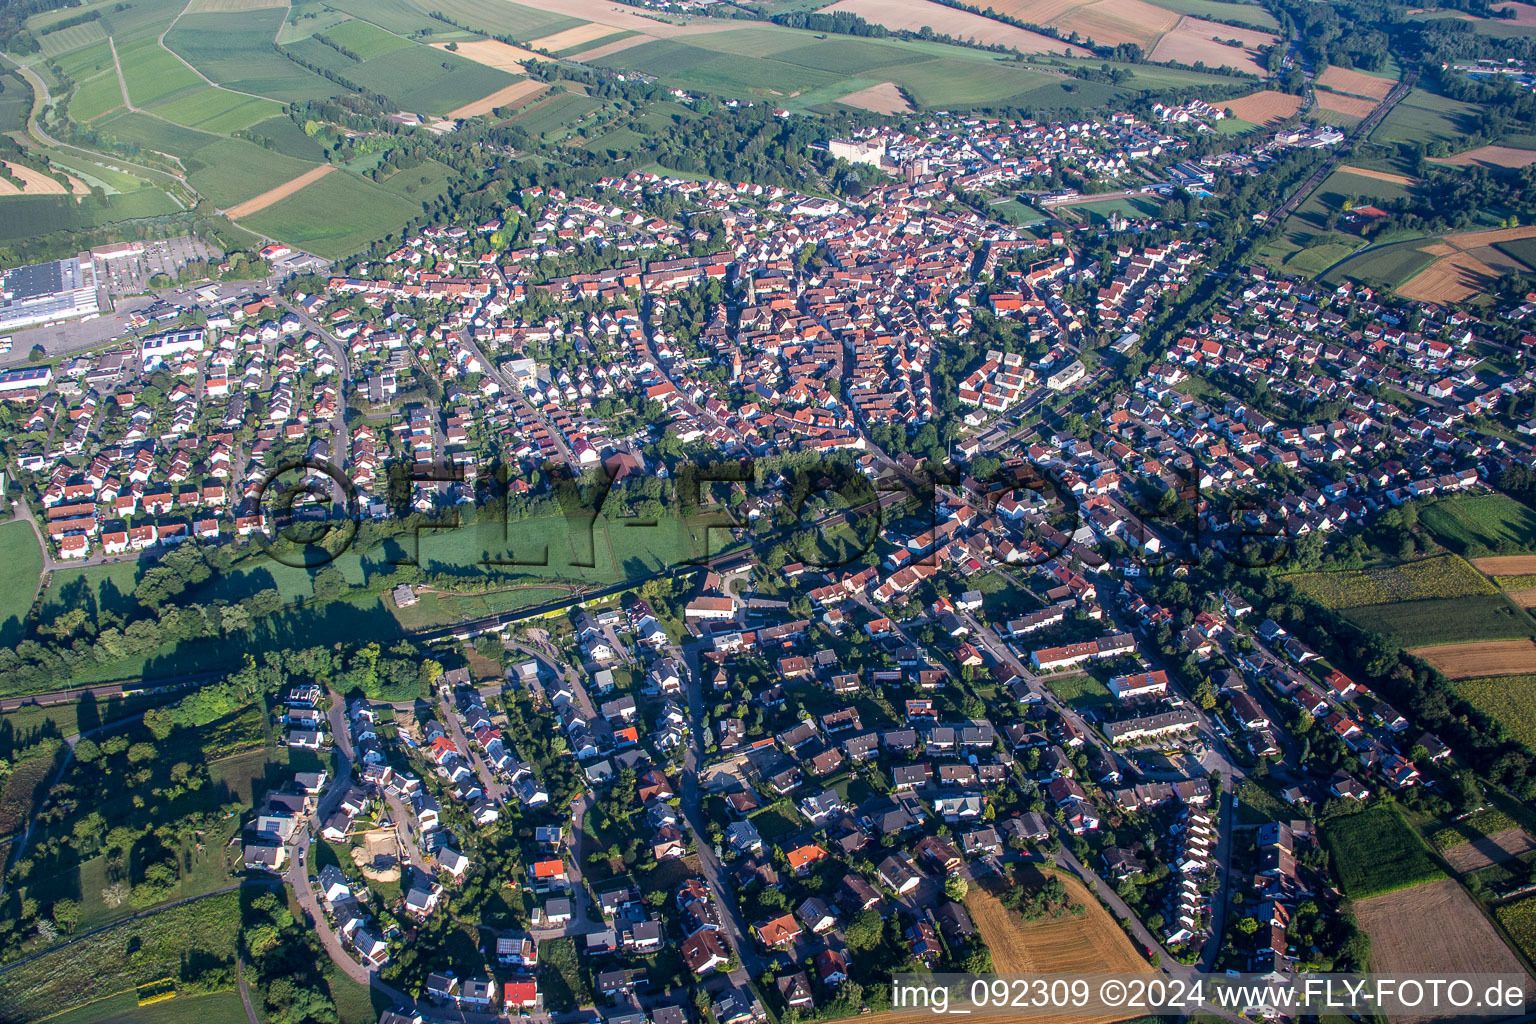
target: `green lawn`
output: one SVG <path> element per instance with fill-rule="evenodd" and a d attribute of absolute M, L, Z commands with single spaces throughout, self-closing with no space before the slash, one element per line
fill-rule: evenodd
<path fill-rule="evenodd" d="M 1108 706 L 1114 703 L 1113 697 L 1104 685 L 1091 675 L 1084 674 L 1064 678 L 1045 676 L 1047 685 L 1059 698 L 1078 709 L 1094 708 Z"/>
<path fill-rule="evenodd" d="M 1444 877 L 1443 873 L 1432 860 L 1421 838 L 1403 819 L 1399 811 L 1391 804 L 1378 804 L 1360 812 L 1328 819 L 1322 829 L 1335 871 L 1346 894 L 1355 899 L 1363 899 L 1395 891 Z"/>
<path fill-rule="evenodd" d="M 32 606 L 43 565 L 43 554 L 32 528 L 24 521 L 19 520 L 0 525 L 0 561 L 7 566 L 7 586 L 0 594 L 0 642 L 11 647 L 22 639 L 24 621 Z"/>

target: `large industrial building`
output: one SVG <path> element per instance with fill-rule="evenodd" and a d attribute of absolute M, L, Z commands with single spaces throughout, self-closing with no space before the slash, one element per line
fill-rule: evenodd
<path fill-rule="evenodd" d="M 71 258 L 47 263 L 18 267 L 0 274 L 0 331 L 23 328 L 41 324 L 93 315 L 99 312 L 95 267 L 92 259 Z"/>

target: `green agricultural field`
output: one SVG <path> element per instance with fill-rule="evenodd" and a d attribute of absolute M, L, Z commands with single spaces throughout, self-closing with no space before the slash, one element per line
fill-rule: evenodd
<path fill-rule="evenodd" d="M 1344 611 L 1345 617 L 1360 628 L 1381 634 L 1401 646 L 1414 647 L 1486 640 L 1514 639 L 1536 635 L 1536 622 L 1501 594 L 1414 601 L 1358 607 Z"/>
<path fill-rule="evenodd" d="M 1419 836 L 1403 819 L 1399 811 L 1391 804 L 1377 804 L 1360 812 L 1328 819 L 1322 826 L 1323 835 L 1344 892 L 1353 899 L 1363 899 L 1407 888 L 1444 877 L 1443 872 L 1436 866 Z"/>
<path fill-rule="evenodd" d="M 115 0 L 100 7 L 107 33 L 115 40 L 120 52 L 125 41 L 157 38 L 188 5 L 182 0 L 135 0 L 131 3 Z"/>
<path fill-rule="evenodd" d="M 226 135 L 281 114 L 282 106 L 274 101 L 255 98 L 213 87 L 204 87 L 187 93 L 181 93 L 171 100 L 156 105 L 151 109 L 156 115 L 186 126 Z"/>
<path fill-rule="evenodd" d="M 312 168 L 314 164 L 294 159 L 239 139 L 218 139 L 198 149 L 189 168 L 196 167 L 187 178 L 197 190 L 221 208 L 228 208 L 278 186 Z"/>
<path fill-rule="evenodd" d="M 1311 277 L 1322 273 L 1354 252 L 1357 247 L 1339 242 L 1326 242 L 1302 249 L 1285 258 L 1283 262 L 1285 269 Z"/>
<path fill-rule="evenodd" d="M 80 50 L 55 58 L 52 62 L 71 78 L 78 81 L 108 70 L 116 72 L 109 46 L 105 41 Z"/>
<path fill-rule="evenodd" d="M 1240 23 L 1260 30 L 1278 32 L 1278 24 L 1272 15 L 1262 7 L 1253 4 L 1222 2 L 1218 0 L 1153 0 L 1156 6 L 1184 15 L 1226 23 Z"/>
<path fill-rule="evenodd" d="M 328 39 L 354 52 L 364 61 L 415 45 L 410 41 L 367 22 L 353 19 L 321 32 Z"/>
<path fill-rule="evenodd" d="M 1496 551 L 1508 553 L 1536 548 L 1536 511 L 1506 495 L 1505 494 L 1456 495 L 1439 499 L 1420 512 L 1420 522 L 1431 531 L 1439 542 L 1464 554 L 1478 555 Z"/>
<path fill-rule="evenodd" d="M 1404 142 L 1452 142 L 1470 133 L 1476 123 L 1479 107 L 1415 88 L 1391 110 L 1371 134 L 1370 141 L 1378 144 L 1393 145 Z"/>
<path fill-rule="evenodd" d="M 576 56 L 581 53 L 617 42 L 638 34 L 634 31 L 626 30 L 620 31 L 556 51 L 555 56 L 563 59 Z"/>
<path fill-rule="evenodd" d="M 219 136 L 171 123 L 144 113 L 132 112 L 120 112 L 105 118 L 93 127 L 121 143 L 188 159 L 199 149 L 219 140 Z"/>
<path fill-rule="evenodd" d="M 1342 171 L 1334 171 L 1297 209 L 1295 217 L 1317 231 L 1326 230 L 1325 219 L 1329 213 L 1343 213 L 1347 204 L 1358 206 L 1404 198 L 1412 194 L 1412 188 L 1397 183 Z"/>
<path fill-rule="evenodd" d="M 12 1020 L 39 1020 L 130 990 L 139 983 L 181 975 L 185 965 L 202 961 L 232 969 L 239 930 L 239 893 L 229 893 L 207 898 L 123 924 L 0 974 L 0 1017 Z"/>
<path fill-rule="evenodd" d="M 514 117 L 511 122 L 535 136 L 555 131 L 597 109 L 602 105 L 600 101 L 580 93 L 563 93 Z"/>
<path fill-rule="evenodd" d="M 145 106 L 185 89 L 192 90 L 204 84 L 195 72 L 154 39 L 144 39 L 129 45 L 117 45 L 118 55 L 130 98 L 135 106 Z"/>
<path fill-rule="evenodd" d="M 421 32 L 430 32 L 435 42 L 455 38 L 451 27 L 430 17 L 422 10 L 403 0 L 327 0 L 326 6 L 342 11 L 358 19 L 372 23 L 388 31 L 407 36 Z M 431 8 L 436 9 L 444 6 L 440 0 L 431 0 Z"/>
<path fill-rule="evenodd" d="M 340 87 L 284 57 L 273 48 L 273 42 L 284 16 L 282 7 L 264 10 L 184 15 L 166 36 L 165 44 L 215 82 L 235 90 L 286 102 L 325 98 L 342 91 Z"/>
<path fill-rule="evenodd" d="M 31 108 L 30 94 L 24 82 L 14 75 L 0 75 L 0 132 L 18 131 L 24 128 Z"/>
<path fill-rule="evenodd" d="M 1417 239 L 1408 241 L 1363 249 L 1326 273 L 1321 279 L 1324 283 L 1335 285 L 1347 279 L 1369 284 L 1373 286 L 1399 287 L 1434 261 L 1435 257 L 1420 250 L 1433 243 L 1431 239 Z"/>
<path fill-rule="evenodd" d="M 419 202 L 444 193 L 454 173 L 448 167 L 434 161 L 428 161 L 417 167 L 398 170 L 377 185 L 384 190 L 413 202 Z"/>
<path fill-rule="evenodd" d="M 1514 941 L 1516 945 L 1528 960 L 1536 959 L 1536 896 L 1528 896 L 1496 908 L 1495 913 L 1500 923 Z"/>
<path fill-rule="evenodd" d="M 114 71 L 105 71 L 79 84 L 69 103 L 69 114 L 78 122 L 88 122 L 112 110 L 121 108 L 124 101 L 120 83 Z"/>
<path fill-rule="evenodd" d="M 526 42 L 585 24 L 581 19 L 499 0 L 432 0 L 429 10 L 441 12 L 453 21 L 495 35 L 503 35 Z M 441 36 L 441 32 L 434 32 L 434 37 Z M 437 22 L 439 29 L 447 27 Z"/>
<path fill-rule="evenodd" d="M 1329 608 L 1336 610 L 1400 602 L 1494 594 L 1498 591 L 1488 579 L 1458 555 L 1444 555 L 1395 565 L 1362 570 L 1315 572 L 1289 575 L 1284 577 L 1303 593 Z"/>
<path fill-rule="evenodd" d="M 1504 725 L 1514 739 L 1536 751 L 1536 675 L 1516 675 L 1487 678 L 1460 680 L 1454 684 L 1457 693 L 1478 709 Z"/>
<path fill-rule="evenodd" d="M 1536 238 L 1528 238 L 1495 244 L 1494 247 L 1527 267 L 1536 268 Z"/>
<path fill-rule="evenodd" d="M 245 1017 L 243 1003 L 238 993 L 228 992 L 197 996 L 191 995 L 178 996 L 170 1000 L 139 1007 L 136 995 L 131 991 L 49 1018 L 49 1024 L 206 1024 L 210 1022 L 239 1021 Z M 355 1024 L 351 1019 L 343 1024 Z"/>
<path fill-rule="evenodd" d="M 97 43 L 105 39 L 107 34 L 100 20 L 84 23 L 42 35 L 38 40 L 39 46 L 43 55 L 50 58 Z"/>
<path fill-rule="evenodd" d="M 43 567 L 43 554 L 32 528 L 24 521 L 18 520 L 0 525 L 0 562 L 7 566 L 7 585 L 0 597 L 0 643 L 11 647 L 20 639 L 21 626 L 32 606 L 40 573 Z"/>
<path fill-rule="evenodd" d="M 391 97 L 404 109 L 435 114 L 442 114 L 488 95 L 518 80 L 513 75 L 428 46 L 414 46 L 354 66 L 345 76 L 359 86 Z"/>
<path fill-rule="evenodd" d="M 74 231 L 101 226 L 118 221 L 164 216 L 181 212 L 181 208 L 168 195 L 157 189 L 147 188 L 120 195 L 109 196 L 104 204 L 89 198 L 82 201 L 63 196 L 11 197 L 0 198 L 0 242 L 31 238 L 59 231 Z"/>
<path fill-rule="evenodd" d="M 318 163 L 324 159 L 325 151 L 316 141 L 304 133 L 303 129 L 286 116 L 278 116 L 253 125 L 248 130 L 248 134 L 270 141 L 278 152 L 297 159 Z"/>
<path fill-rule="evenodd" d="M 398 230 L 409 219 L 420 212 L 419 205 L 345 171 L 338 171 L 320 179 L 269 207 L 243 219 L 242 223 L 250 229 L 282 240 L 322 256 L 338 258 L 354 254 L 385 235 Z"/>

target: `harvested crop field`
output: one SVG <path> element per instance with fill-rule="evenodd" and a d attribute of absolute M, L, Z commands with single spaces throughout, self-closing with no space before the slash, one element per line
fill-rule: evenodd
<path fill-rule="evenodd" d="M 1226 66 L 1263 76 L 1268 73 L 1257 52 L 1257 47 L 1272 45 L 1276 40 L 1271 34 L 1249 29 L 1242 29 L 1185 15 L 1174 28 L 1162 36 L 1149 56 L 1151 61 L 1171 61 L 1191 65 L 1201 62 L 1212 68 Z M 1241 42 L 1241 46 L 1228 45 L 1229 39 Z"/>
<path fill-rule="evenodd" d="M 826 12 L 848 12 L 892 30 L 920 31 L 926 25 L 935 32 L 963 39 L 973 38 L 982 43 L 1004 45 L 1026 53 L 1069 53 L 1075 56 L 1092 56 L 1089 51 L 1046 36 L 964 11 L 948 8 L 926 0 L 839 0 L 821 11 Z"/>
<path fill-rule="evenodd" d="M 1536 226 L 1527 225 L 1522 227 L 1493 229 L 1460 233 L 1443 237 L 1443 241 L 1463 250 L 1469 250 L 1484 246 L 1536 237 Z"/>
<path fill-rule="evenodd" d="M 1102 45 L 1119 45 L 1123 43 L 1135 43 L 1150 51 L 1164 32 L 1172 31 L 1178 20 L 1178 15 L 1139 0 L 1097 0 L 1050 24 L 1064 32 L 1076 31 Z"/>
<path fill-rule="evenodd" d="M 883 114 L 909 113 L 915 110 L 897 85 L 891 82 L 886 82 L 842 96 L 837 102 Z"/>
<path fill-rule="evenodd" d="M 1054 874 L 1064 882 L 1072 902 L 1086 908 L 1082 916 L 1070 914 L 1054 920 L 1024 921 L 1020 915 L 1005 908 L 993 894 L 974 884 L 964 902 L 988 947 L 992 952 L 996 971 L 1003 974 L 1043 974 L 1088 972 L 1148 974 L 1152 970 L 1109 913 L 1076 877 L 1063 871 Z M 1042 1018 L 1051 1021 L 1071 1020 L 1072 1024 L 1104 1024 L 1127 1017 L 1124 1013 Z M 887 1021 L 885 1015 L 874 1020 Z"/>
<path fill-rule="evenodd" d="M 263 210 L 305 187 L 322 178 L 336 169 L 334 165 L 327 164 L 307 171 L 283 184 L 226 210 L 226 216 L 231 220 L 237 220 Z"/>
<path fill-rule="evenodd" d="M 1536 843 L 1522 828 L 1512 828 L 1490 836 L 1482 837 L 1447 850 L 1441 855 L 1453 868 L 1462 873 L 1475 871 L 1516 858 L 1536 849 Z"/>
<path fill-rule="evenodd" d="M 1223 105 L 1234 117 L 1259 125 L 1267 125 L 1295 115 L 1300 108 L 1302 97 L 1273 90 L 1263 90 L 1239 98 L 1223 101 Z"/>
<path fill-rule="evenodd" d="M 1491 169 L 1519 169 L 1536 162 L 1536 150 L 1494 145 L 1488 145 L 1472 149 L 1450 157 L 1430 158 L 1431 162 L 1450 166 L 1479 166 Z"/>
<path fill-rule="evenodd" d="M 1396 289 L 1398 294 L 1411 300 L 1437 303 L 1456 303 L 1465 302 L 1490 290 L 1502 275 L 1499 271 L 1469 252 L 1457 252 L 1451 255 L 1443 255 L 1428 267 Z"/>
<path fill-rule="evenodd" d="M 1315 94 L 1319 108 L 1355 118 L 1364 118 L 1378 105 L 1378 101 L 1343 95 L 1323 89 L 1316 89 Z"/>
<path fill-rule="evenodd" d="M 1536 672 L 1536 644 L 1528 639 L 1515 640 L 1499 640 L 1449 644 L 1412 648 L 1408 652 L 1425 661 L 1452 679 L 1462 679 Z"/>
<path fill-rule="evenodd" d="M 1383 99 L 1389 94 L 1396 83 L 1392 80 L 1381 78 L 1352 70 L 1330 66 L 1317 78 L 1317 84 L 1336 91 L 1379 100 Z"/>
<path fill-rule="evenodd" d="M 495 40 L 481 40 L 472 42 L 461 42 L 457 44 L 457 55 L 485 66 L 515 74 L 523 74 L 522 62 L 529 59 L 540 60 L 547 59 L 538 53 Z M 432 44 L 444 50 L 448 44 Z"/>
<path fill-rule="evenodd" d="M 0 196 L 20 195 L 33 196 L 70 194 L 68 190 L 52 176 L 32 168 L 13 163 L 0 163 L 10 175 L 21 180 L 25 187 L 19 188 L 8 180 L 0 179 Z M 90 190 L 76 179 L 71 178 L 73 192 L 84 193 Z"/>
<path fill-rule="evenodd" d="M 1536 555 L 1517 555 L 1513 556 L 1489 556 L 1472 559 L 1470 563 L 1480 571 L 1490 576 L 1522 576 L 1529 575 L 1536 576 Z"/>
<path fill-rule="evenodd" d="M 1409 187 L 1415 186 L 1419 183 L 1416 178 L 1384 171 L 1376 170 L 1350 165 L 1340 165 L 1338 171 Z"/>
<path fill-rule="evenodd" d="M 515 104 L 548 88 L 548 83 L 532 79 L 524 79 L 480 99 L 449 112 L 447 117 L 454 119 L 473 117 L 491 113 L 496 108 Z"/>
<path fill-rule="evenodd" d="M 574 27 L 533 40 L 527 44 L 531 47 L 535 47 L 552 53 L 589 43 L 613 34 L 613 30 L 609 26 L 594 23 Z"/>
<path fill-rule="evenodd" d="M 1414 976 L 1487 973 L 1527 975 L 1520 962 L 1456 881 L 1447 879 L 1356 902 L 1355 911 L 1359 923 L 1372 939 L 1371 971 L 1383 974 Z M 1527 976 L 1526 991 L 1535 991 Z M 1393 1016 L 1394 1023 L 1410 1018 Z M 1432 1016 L 1412 1020 L 1438 1019 Z"/>

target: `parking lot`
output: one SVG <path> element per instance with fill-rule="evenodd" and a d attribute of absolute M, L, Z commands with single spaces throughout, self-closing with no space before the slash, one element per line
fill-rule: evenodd
<path fill-rule="evenodd" d="M 113 296 L 138 293 L 147 289 L 151 278 L 158 273 L 175 278 L 189 262 L 221 258 L 223 254 L 219 249 L 191 236 L 181 236 L 173 239 L 146 241 L 142 253 L 99 262 L 105 269 L 99 276 L 99 283 Z"/>

